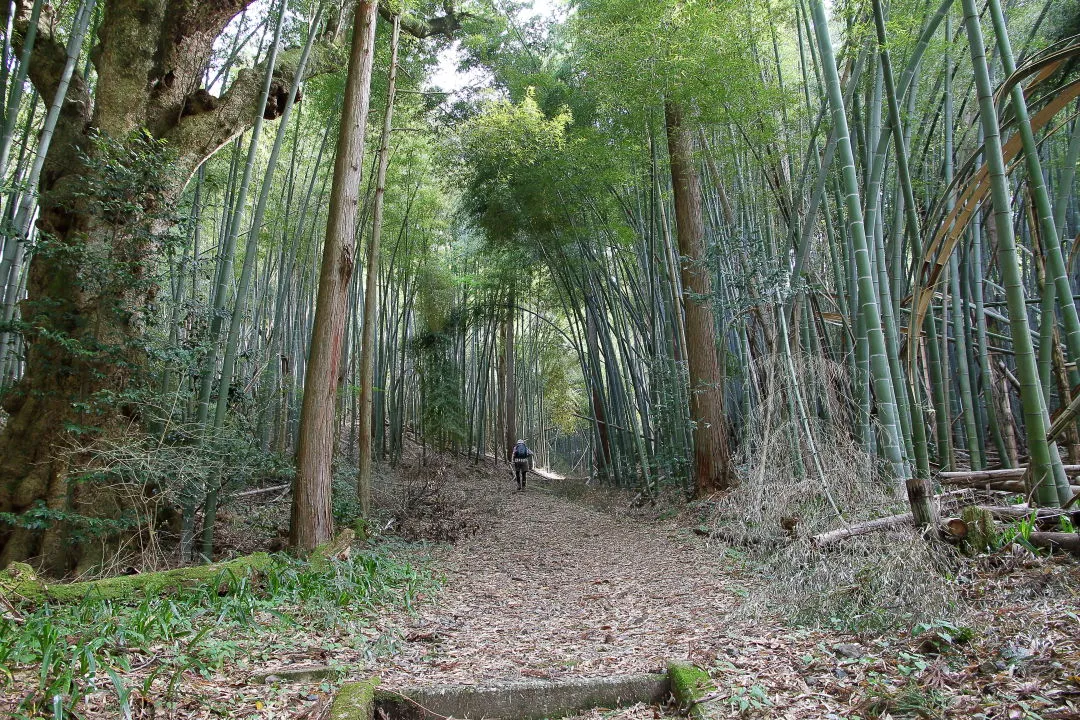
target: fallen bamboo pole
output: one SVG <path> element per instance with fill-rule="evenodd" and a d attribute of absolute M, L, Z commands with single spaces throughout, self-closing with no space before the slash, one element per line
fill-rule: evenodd
<path fill-rule="evenodd" d="M 1058 550 L 1064 550 L 1076 555 L 1080 555 L 1080 534 L 1075 533 L 1055 532 L 1032 532 L 1026 538 L 1028 542 L 1037 547 Z"/>
<path fill-rule="evenodd" d="M 269 493 L 277 491 L 284 490 L 291 488 L 291 484 L 282 484 L 264 488 L 260 488 L 251 490 L 243 491 L 235 494 L 233 497 L 246 497 L 265 493 Z"/>
<path fill-rule="evenodd" d="M 897 515 L 888 516 L 815 535 L 811 539 L 814 545 L 820 548 L 832 545 L 849 538 L 868 534 L 878 531 L 906 525 L 913 523 L 913 517 L 911 512 Z"/>
<path fill-rule="evenodd" d="M 983 505 L 975 506 L 980 510 L 988 511 L 997 520 L 1015 520 L 1027 517 L 1034 512 L 1038 520 L 1046 520 L 1070 515 L 1070 511 L 1059 508 L 1035 508 L 1025 504 L 1018 505 L 998 506 Z"/>
<path fill-rule="evenodd" d="M 999 480 L 1022 479 L 1027 469 L 1026 467 L 975 471 L 952 471 L 940 472 L 936 474 L 943 484 L 950 484 L 957 485 L 975 482 Z M 1067 476 L 1073 477 L 1080 476 L 1080 465 L 1064 465 L 1063 468 Z"/>
<path fill-rule="evenodd" d="M 1047 433 L 1047 441 L 1054 441 L 1070 424 L 1080 412 L 1080 395 L 1077 395 L 1065 409 L 1064 408 L 1053 422 Z"/>

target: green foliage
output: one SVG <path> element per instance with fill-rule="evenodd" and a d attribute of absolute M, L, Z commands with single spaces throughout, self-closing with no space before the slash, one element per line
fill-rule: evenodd
<path fill-rule="evenodd" d="M 548 412 L 550 425 L 559 429 L 560 433 L 569 435 L 582 428 L 585 422 L 579 417 L 587 401 L 587 391 L 581 373 L 580 365 L 576 356 L 557 339 L 550 338 L 540 347 L 540 369 L 544 392 L 545 408 Z"/>
<path fill-rule="evenodd" d="M 945 717 L 949 704 L 948 699 L 940 690 L 927 686 L 914 677 L 898 688 L 890 677 L 877 671 L 870 671 L 867 675 L 867 680 L 865 693 L 868 697 L 862 705 L 867 718 L 909 717 L 933 718 Z M 905 675 L 921 674 L 928 665 L 924 659 L 905 653 L 900 653 L 909 657 L 914 664 L 899 664 L 898 669 Z"/>
<path fill-rule="evenodd" d="M 291 461 L 262 449 L 254 431 L 243 414 L 237 414 L 215 435 L 200 443 L 201 429 L 193 423 L 183 424 L 161 416 L 162 408 L 148 402 L 150 393 L 142 393 L 132 406 L 151 426 L 158 424 L 159 429 L 151 433 L 133 425 L 122 432 L 114 432 L 79 438 L 79 442 L 56 450 L 70 456 L 75 469 L 67 479 L 69 486 L 92 484 L 109 491 L 119 500 L 119 512 L 104 517 L 94 511 L 51 508 L 41 501 L 18 513 L 0 513 L 0 524 L 41 530 L 58 523 L 64 523 L 70 542 L 77 544 L 141 530 L 147 538 L 168 538 L 171 534 L 167 522 L 171 509 L 180 505 L 183 497 L 189 494 L 202 495 L 215 478 L 225 478 L 223 491 L 226 495 L 260 480 L 289 481 L 293 473 Z"/>
<path fill-rule="evenodd" d="M 331 494 L 331 509 L 336 527 L 349 527 L 362 517 L 362 512 L 357 491 L 357 468 L 353 465 L 345 463 L 335 465 L 332 477 Z"/>
<path fill-rule="evenodd" d="M 973 639 L 975 634 L 973 629 L 969 627 L 955 624 L 946 620 L 934 620 L 929 622 L 915 625 L 912 629 L 912 634 L 921 637 L 921 647 L 923 652 L 941 654 L 949 651 L 956 645 L 968 643 Z"/>
<path fill-rule="evenodd" d="M 503 243 L 517 239 L 523 234 L 548 233 L 556 223 L 550 203 L 550 194 L 560 179 L 553 162 L 566 146 L 566 128 L 573 119 L 566 108 L 549 118 L 544 114 L 530 91 L 520 103 L 501 101 L 489 103 L 482 112 L 464 125 L 460 134 L 462 156 L 468 159 L 465 208 L 491 240 Z"/>
<path fill-rule="evenodd" d="M 92 231 L 60 238 L 41 232 L 32 250 L 36 255 L 49 259 L 52 270 L 44 296 L 22 304 L 23 320 L 14 327 L 33 343 L 37 360 L 42 366 L 52 365 L 59 371 L 74 363 L 89 374 L 103 377 L 117 367 L 128 373 L 139 369 L 147 348 L 139 332 L 121 336 L 101 335 L 95 320 L 102 312 L 115 315 L 131 328 L 141 328 L 151 317 L 138 299 L 162 282 L 161 268 L 147 267 L 145 255 L 174 247 L 182 236 L 182 222 L 166 198 L 171 185 L 172 157 L 165 144 L 141 132 L 123 140 L 95 134 L 80 159 L 87 169 L 71 192 L 71 202 L 79 205 L 95 221 Z M 74 399 L 79 413 L 91 419 L 98 409 L 129 401 L 139 388 L 138 384 L 124 397 L 108 394 Z"/>
<path fill-rule="evenodd" d="M 67 510 L 49 508 L 44 500 L 38 500 L 30 507 L 18 513 L 0 512 L 0 526 L 18 527 L 36 531 L 42 531 L 53 525 L 62 524 L 69 529 L 68 538 L 75 544 L 105 538 L 134 529 L 139 526 L 140 518 L 134 513 L 126 513 L 117 518 L 97 517 Z"/>
<path fill-rule="evenodd" d="M 45 604 L 24 609 L 22 616 L 0 615 L 0 693 L 18 677 L 21 682 L 31 681 L 35 690 L 13 707 L 13 717 L 48 716 L 59 719 L 77 711 L 85 693 L 110 689 L 119 712 L 134 697 L 173 699 L 181 676 L 190 672 L 209 678 L 223 665 L 251 652 L 283 631 L 301 638 L 312 632 L 345 626 L 359 629 L 373 609 L 390 603 L 410 607 L 417 593 L 432 583 L 431 577 L 382 554 L 370 552 L 317 568 L 287 556 L 277 556 L 263 573 L 238 576 L 227 574 L 175 595 L 150 594 L 132 601 L 115 601 L 89 595 L 77 604 Z M 130 686 L 124 677 L 137 654 L 148 655 L 155 669 L 137 686 Z M 378 651 L 361 632 L 354 633 L 355 642 L 373 654 Z"/>
<path fill-rule="evenodd" d="M 1070 516 L 1066 515 L 1062 515 L 1059 519 L 1059 531 L 1066 533 L 1077 533 L 1077 529 Z"/>
<path fill-rule="evenodd" d="M 452 326 L 444 333 L 429 331 L 417 334 L 412 341 L 412 351 L 416 359 L 420 382 L 421 405 L 420 409 L 422 436 L 438 449 L 452 450 L 461 444 L 465 437 L 465 419 L 464 402 L 461 392 L 461 381 L 463 370 L 457 360 Z"/>
<path fill-rule="evenodd" d="M 739 686 L 732 689 L 731 693 L 727 699 L 728 706 L 734 711 L 741 714 L 750 713 L 759 713 L 773 706 L 766 690 L 760 685 L 755 683 L 748 688 Z"/>
<path fill-rule="evenodd" d="M 417 288 L 414 306 L 419 316 L 419 320 L 427 331 L 434 333 L 443 333 L 451 319 L 451 311 L 454 305 L 457 290 L 451 271 L 440 257 L 428 253 L 420 261 L 417 273 Z"/>
<path fill-rule="evenodd" d="M 588 88 L 621 120 L 640 121 L 642 110 L 654 114 L 669 100 L 695 107 L 705 117 L 746 118 L 759 113 L 772 90 L 762 84 L 753 51 L 758 38 L 765 36 L 769 26 L 764 3 L 727 1 L 706 3 L 699 0 L 590 0 L 580 3 L 571 24 L 574 49 L 586 74 Z"/>

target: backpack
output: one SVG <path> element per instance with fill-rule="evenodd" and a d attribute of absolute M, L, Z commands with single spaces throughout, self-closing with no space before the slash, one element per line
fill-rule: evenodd
<path fill-rule="evenodd" d="M 513 454 L 515 459 L 516 458 L 524 459 L 528 457 L 529 453 L 527 446 L 523 443 L 516 443 Z"/>

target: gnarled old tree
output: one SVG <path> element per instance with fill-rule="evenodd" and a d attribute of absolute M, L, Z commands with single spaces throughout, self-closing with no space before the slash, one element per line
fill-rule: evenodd
<path fill-rule="evenodd" d="M 91 85 L 78 70 L 72 78 L 38 188 L 40 244 L 32 260 L 22 314 L 28 350 L 24 377 L 3 400 L 10 417 L 0 436 L 0 568 L 14 560 L 36 557 L 54 574 L 94 566 L 131 519 L 123 488 L 69 480 L 78 453 L 57 451 L 78 446 L 80 436 L 114 432 L 137 413 L 125 394 L 136 385 L 145 362 L 143 344 L 147 310 L 158 292 L 151 274 L 168 225 L 168 213 L 197 167 L 251 125 L 259 112 L 273 120 L 283 111 L 301 49 L 295 47 L 278 53 L 271 92 L 264 108 L 258 108 L 265 68 L 244 68 L 219 98 L 201 86 L 218 35 L 254 0 L 102 0 L 103 11 L 91 57 L 97 80 Z M 29 63 L 29 77 L 47 104 L 56 92 L 65 63 L 65 47 L 54 34 L 54 20 L 42 12 Z M 305 74 L 326 73 L 345 64 L 340 27 L 331 23 L 314 49 Z M 6 23 L 12 7 L 13 47 L 18 54 L 29 28 L 32 2 L 19 0 L 0 7 L 0 22 Z M 449 8 L 442 18 L 402 22 L 405 30 L 422 36 L 456 27 L 461 16 Z M 171 168 L 163 172 L 161 162 L 167 158 Z"/>

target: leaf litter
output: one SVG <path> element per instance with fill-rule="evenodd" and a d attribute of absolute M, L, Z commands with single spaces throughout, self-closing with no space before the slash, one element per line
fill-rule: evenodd
<path fill-rule="evenodd" d="M 1005 556 L 966 563 L 966 576 L 953 579 L 963 600 L 951 619 L 884 634 L 856 633 L 791 625 L 767 600 L 770 581 L 739 552 L 694 534 L 691 510 L 666 518 L 596 510 L 535 487 L 518 494 L 501 474 L 470 479 L 467 494 L 495 506 L 486 528 L 457 544 L 434 549 L 430 559 L 446 573 L 446 584 L 412 615 L 393 613 L 408 641 L 372 669 L 387 687 L 482 684 L 527 678 L 553 679 L 663 671 L 668 660 L 690 661 L 709 671 L 716 686 L 704 708 L 710 717 L 829 718 L 911 717 L 1018 718 L 1080 718 L 1075 706 L 1080 698 L 1080 573 L 1072 559 Z M 604 715 L 636 719 L 656 716 L 660 709 L 641 706 Z"/>
<path fill-rule="evenodd" d="M 668 660 L 690 661 L 709 671 L 715 686 L 702 707 L 709 718 L 896 718 L 1077 719 L 1080 694 L 1080 574 L 1074 561 L 1004 552 L 970 561 L 956 581 L 964 604 L 955 618 L 902 632 L 874 635 L 792 626 L 768 600 L 769 579 L 740 552 L 693 533 L 694 509 L 666 513 L 626 512 L 629 496 L 607 496 L 608 512 L 560 497 L 536 482 L 519 494 L 505 472 L 460 461 L 441 464 L 440 472 L 458 506 L 472 509 L 469 531 L 455 542 L 401 546 L 402 557 L 445 578 L 441 589 L 421 594 L 411 612 L 385 605 L 372 611 L 363 624 L 352 622 L 295 635 L 266 633 L 252 643 L 236 637 L 235 661 L 202 673 L 187 671 L 176 678 L 172 701 L 132 696 L 132 718 L 324 718 L 341 679 L 378 676 L 384 688 L 484 684 L 507 680 L 588 677 L 663 671 Z M 257 674 L 322 664 L 340 668 L 341 676 L 305 683 L 258 683 Z M 639 705 L 618 710 L 602 708 L 578 715 L 577 720 L 644 720 L 677 713 L 680 708 Z M 79 715 L 91 719 L 116 717 L 116 704 L 104 689 L 87 697 Z M 155 657 L 133 656 L 124 680 L 135 687 L 154 671 Z"/>

